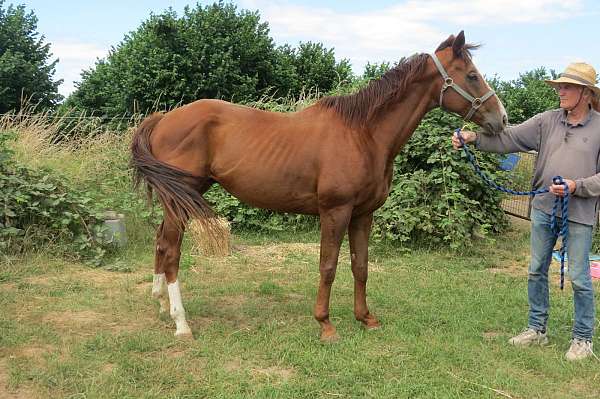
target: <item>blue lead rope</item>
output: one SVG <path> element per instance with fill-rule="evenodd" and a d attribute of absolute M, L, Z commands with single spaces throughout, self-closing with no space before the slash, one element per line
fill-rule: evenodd
<path fill-rule="evenodd" d="M 553 183 L 558 185 L 563 184 L 565 195 L 564 197 L 556 196 L 551 217 L 551 227 L 556 237 L 561 237 L 562 241 L 560 251 L 560 259 L 561 263 L 560 274 L 560 289 L 562 290 L 564 286 L 564 268 L 568 236 L 568 214 L 569 190 L 568 185 L 560 175 L 553 178 Z M 535 195 L 549 192 L 549 188 L 545 188 L 531 191 L 517 191 L 500 186 L 482 172 L 474 156 L 468 148 L 461 134 L 461 130 L 459 127 L 455 132 L 469 161 L 478 175 L 491 187 L 503 192 L 514 195 L 522 195 L 535 196 Z M 561 224 L 559 228 L 557 214 L 559 207 L 561 208 Z"/>

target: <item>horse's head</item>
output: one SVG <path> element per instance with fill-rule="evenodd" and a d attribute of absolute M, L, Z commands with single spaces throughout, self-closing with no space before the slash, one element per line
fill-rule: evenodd
<path fill-rule="evenodd" d="M 432 62 L 440 84 L 436 86 L 435 101 L 443 108 L 461 115 L 467 120 L 473 121 L 490 133 L 499 133 L 507 125 L 507 115 L 503 105 L 472 62 L 470 51 L 478 46 L 465 43 L 464 31 L 460 31 L 457 37 L 451 36 L 439 46 L 432 57 Z"/>

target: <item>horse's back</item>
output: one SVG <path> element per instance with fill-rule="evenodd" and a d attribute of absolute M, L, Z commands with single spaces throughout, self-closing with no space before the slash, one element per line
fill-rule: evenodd
<path fill-rule="evenodd" d="M 156 125 L 151 136 L 152 152 L 159 159 L 178 167 L 187 169 L 186 164 L 207 162 L 210 155 L 215 153 L 214 147 L 225 140 L 230 141 L 244 131 L 244 127 L 257 124 L 267 119 L 272 119 L 275 114 L 254 109 L 249 107 L 234 104 L 221 100 L 203 99 L 182 106 L 166 113 Z M 181 158 L 190 158 L 189 162 Z M 269 113 L 274 115 L 269 118 Z"/>
<path fill-rule="evenodd" d="M 290 119 L 296 113 L 284 113 L 265 111 L 242 105 L 234 104 L 226 101 L 213 99 L 202 99 L 177 108 L 165 114 L 157 126 L 154 134 L 168 136 L 173 141 L 182 141 L 186 135 L 193 131 L 197 135 L 211 135 L 215 137 L 225 135 L 229 137 L 250 134 L 254 136 L 266 134 L 279 128 L 281 132 L 289 131 Z"/>

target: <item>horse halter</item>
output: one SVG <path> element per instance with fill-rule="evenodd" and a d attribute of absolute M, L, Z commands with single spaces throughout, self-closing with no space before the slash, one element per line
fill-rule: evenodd
<path fill-rule="evenodd" d="M 471 108 L 464 118 L 465 121 L 469 121 L 483 103 L 495 94 L 494 90 L 489 91 L 481 97 L 476 98 L 471 95 L 454 82 L 452 78 L 448 74 L 435 54 L 430 54 L 431 57 L 444 80 L 440 93 L 439 106 L 443 108 L 442 102 L 444 93 L 448 88 L 452 88 L 465 99 L 471 103 Z"/>

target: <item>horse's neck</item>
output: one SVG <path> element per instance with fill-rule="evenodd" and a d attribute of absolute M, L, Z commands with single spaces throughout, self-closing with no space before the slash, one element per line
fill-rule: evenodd
<path fill-rule="evenodd" d="M 415 84 L 407 88 L 408 95 L 401 101 L 389 107 L 389 109 L 379 117 L 375 124 L 372 133 L 375 144 L 380 152 L 386 156 L 386 162 L 392 162 L 403 146 L 413 133 L 427 112 L 434 108 L 435 104 L 432 100 L 429 92 L 429 88 L 422 85 Z"/>

